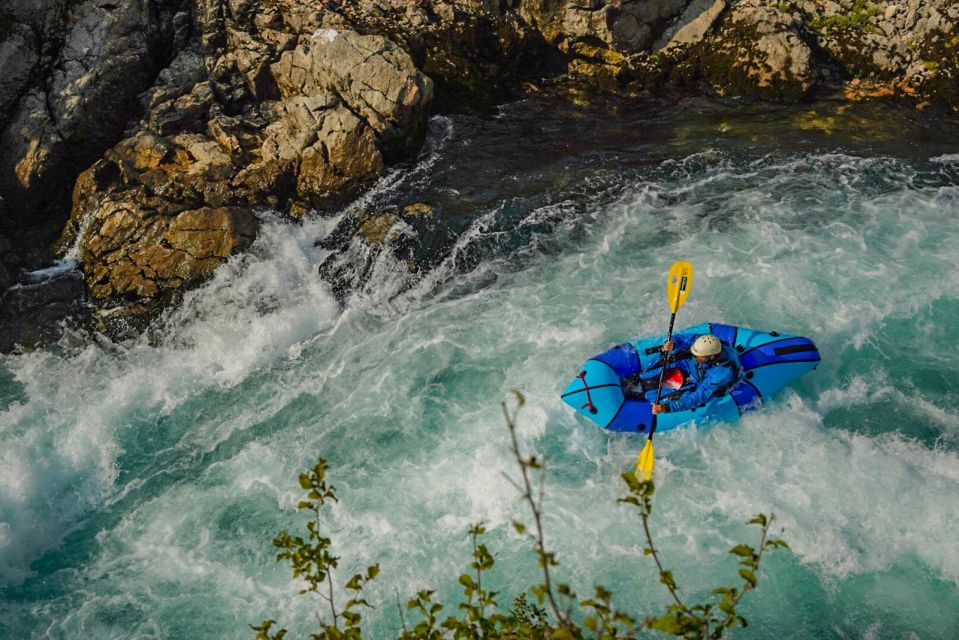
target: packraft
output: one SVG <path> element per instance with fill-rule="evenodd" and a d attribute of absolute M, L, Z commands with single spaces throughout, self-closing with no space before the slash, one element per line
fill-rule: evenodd
<path fill-rule="evenodd" d="M 720 421 L 727 422 L 736 421 L 744 413 L 758 409 L 789 383 L 817 366 L 821 359 L 819 351 L 809 338 L 717 323 L 704 323 L 673 333 L 691 335 L 714 334 L 723 345 L 722 355 L 736 368 L 737 376 L 723 393 L 715 395 L 703 405 L 689 410 L 658 414 L 657 433 L 694 422 L 698 424 Z M 613 431 L 648 432 L 652 421 L 651 403 L 655 401 L 657 390 L 635 386 L 643 374 L 663 366 L 663 336 L 651 336 L 618 345 L 587 360 L 561 395 L 564 402 L 600 426 Z M 667 364 L 663 397 L 684 392 L 682 374 Z"/>

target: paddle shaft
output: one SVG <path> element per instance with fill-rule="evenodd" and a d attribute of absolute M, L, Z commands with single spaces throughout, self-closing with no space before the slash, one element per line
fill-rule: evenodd
<path fill-rule="evenodd" d="M 669 360 L 670 353 L 668 351 L 663 357 L 663 362 L 657 388 L 656 404 L 659 404 L 662 396 L 662 391 L 665 373 Z M 671 315 L 666 341 L 666 343 L 671 342 L 676 314 L 674 311 Z M 648 439 L 652 439 L 653 434 L 656 430 L 658 414 L 653 413 Z"/>

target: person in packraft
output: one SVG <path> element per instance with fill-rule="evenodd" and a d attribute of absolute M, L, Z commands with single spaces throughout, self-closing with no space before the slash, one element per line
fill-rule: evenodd
<path fill-rule="evenodd" d="M 694 335 L 680 335 L 661 347 L 665 358 L 668 353 L 670 360 L 666 375 L 679 384 L 679 391 L 671 394 L 659 403 L 652 402 L 652 412 L 656 414 L 689 410 L 705 405 L 711 398 L 724 395 L 738 378 L 738 368 L 718 338 L 712 334 Z M 644 388 L 656 389 L 660 372 L 657 368 L 642 375 Z M 676 374 L 676 369 L 681 373 L 681 380 Z"/>

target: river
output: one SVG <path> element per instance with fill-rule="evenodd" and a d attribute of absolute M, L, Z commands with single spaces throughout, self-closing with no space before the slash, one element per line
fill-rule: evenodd
<path fill-rule="evenodd" d="M 614 590 L 617 605 L 641 617 L 664 609 L 668 597 L 655 577 L 635 514 L 615 502 L 643 441 L 634 435 L 605 433 L 572 412 L 557 397 L 586 357 L 632 337 L 666 332 L 665 274 L 673 260 L 687 259 L 697 267 L 693 290 L 676 326 L 716 321 L 810 336 L 822 350 L 823 363 L 762 410 L 736 424 L 679 430 L 657 436 L 657 488 L 652 533 L 684 592 L 694 599 L 733 579 L 736 566 L 726 550 L 757 535 L 745 522 L 756 512 L 773 512 L 792 549 L 769 556 L 741 611 L 751 622 L 736 638 L 955 638 L 959 609 L 959 127 L 932 115 L 872 105 L 823 102 L 793 108 L 693 98 L 665 103 L 580 105 L 540 97 L 507 105 L 492 114 L 434 117 L 422 156 L 394 170 L 351 208 L 425 201 L 455 230 L 455 241 L 435 268 L 414 274 L 383 252 L 365 279 L 341 306 L 316 271 L 328 251 L 315 245 L 338 221 L 316 217 L 295 225 L 263 211 L 263 230 L 250 251 L 232 259 L 142 338 L 119 342 L 77 331 L 42 349 L 0 357 L 0 638 L 252 638 L 248 625 L 273 616 L 300 638 L 313 626 L 317 602 L 298 593 L 286 566 L 275 562 L 271 539 L 280 529 L 300 527 L 298 473 L 324 456 L 340 498 L 323 521 L 341 558 L 340 580 L 376 561 L 383 572 L 369 589 L 368 638 L 387 638 L 400 627 L 395 601 L 430 587 L 452 609 L 459 600 L 456 577 L 469 563 L 468 523 L 485 522 L 498 565 L 491 579 L 504 605 L 538 578 L 531 546 L 512 532 L 511 519 L 530 520 L 504 473 L 516 475 L 498 403 L 515 387 L 527 395 L 518 430 L 525 449 L 547 458 L 545 520 L 549 546 L 559 554 L 558 576 L 585 596 L 597 582 Z"/>

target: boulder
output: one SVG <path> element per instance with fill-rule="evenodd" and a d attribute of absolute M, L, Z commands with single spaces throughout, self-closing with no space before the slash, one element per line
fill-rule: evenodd
<path fill-rule="evenodd" d="M 678 19 L 663 32 L 653 48 L 658 51 L 692 46 L 702 42 L 715 22 L 726 8 L 727 4 L 725 0 L 693 0 L 686 7 Z"/>
<path fill-rule="evenodd" d="M 352 31 L 340 32 L 330 29 L 320 29 L 290 52 L 284 53 L 272 69 L 283 98 L 333 94 L 367 126 L 371 128 L 383 145 L 389 147 L 395 142 L 409 139 L 413 133 L 420 133 L 425 123 L 423 114 L 432 97 L 432 81 L 417 70 L 409 56 L 395 44 L 382 36 L 362 36 Z"/>
<path fill-rule="evenodd" d="M 286 51 L 275 50 L 253 34 L 239 32 L 228 19 L 224 24 L 224 50 L 215 60 L 207 58 L 203 66 L 208 76 L 189 85 L 201 75 L 195 55 L 181 54 L 175 61 L 178 71 L 165 74 L 143 100 L 151 108 L 136 131 L 111 149 L 76 180 L 71 217 L 58 243 L 61 252 L 74 245 L 94 301 L 124 301 L 130 308 L 153 308 L 142 303 L 176 300 L 178 290 L 201 281 L 229 256 L 248 247 L 258 229 L 251 207 L 289 205 L 300 213 L 308 206 L 321 211 L 332 209 L 379 178 L 391 154 L 414 145 L 423 131 L 432 87 L 430 80 L 416 70 L 406 53 L 386 38 L 347 32 L 321 33 Z"/>
<path fill-rule="evenodd" d="M 795 101 L 806 97 L 816 85 L 817 73 L 812 64 L 812 52 L 800 34 L 801 25 L 795 17 L 759 0 L 743 0 L 733 5 L 723 17 L 716 32 L 700 44 L 692 60 L 695 74 L 707 82 L 720 94 L 733 94 L 764 99 Z"/>
<path fill-rule="evenodd" d="M 109 198 L 97 207 L 81 240 L 81 258 L 93 298 L 155 299 L 169 299 L 184 287 L 198 283 L 210 275 L 216 267 L 231 255 L 248 247 L 255 236 L 257 221 L 249 210 L 237 207 L 202 208 L 183 211 L 172 215 L 164 210 L 147 208 L 143 199 Z"/>

